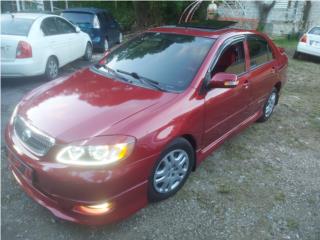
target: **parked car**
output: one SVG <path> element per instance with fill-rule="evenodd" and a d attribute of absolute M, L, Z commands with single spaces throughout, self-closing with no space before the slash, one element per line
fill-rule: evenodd
<path fill-rule="evenodd" d="M 298 58 L 303 54 L 311 55 L 313 56 L 320 57 L 320 26 L 316 26 L 312 28 L 309 31 L 301 37 L 297 46 L 297 48 L 294 54 L 294 58 Z"/>
<path fill-rule="evenodd" d="M 93 43 L 94 48 L 103 51 L 105 51 L 115 44 L 122 43 L 123 37 L 120 26 L 109 11 L 103 9 L 91 8 L 71 8 L 63 11 L 61 15 L 66 18 L 74 24 L 80 27 L 82 31 L 88 33 Z"/>
<path fill-rule="evenodd" d="M 92 55 L 92 43 L 88 35 L 62 17 L 54 15 L 27 13 L 15 13 L 13 14 L 3 14 L 1 17 L 1 73 L 2 77 L 18 77 L 33 76 L 45 74 L 46 78 L 50 80 L 57 77 L 59 68 L 79 58 L 83 57 L 90 62 Z"/>
<path fill-rule="evenodd" d="M 12 172 L 18 182 L 31 197 L 58 217 L 74 222 L 93 225 L 109 223 L 125 218 L 145 206 L 148 202 L 163 200 L 175 194 L 184 184 L 191 171 L 195 170 L 204 159 L 227 139 L 257 121 L 263 122 L 269 119 L 278 101 L 281 90 L 285 84 L 288 61 L 287 55 L 265 35 L 255 31 L 232 29 L 217 30 L 172 26 L 151 29 L 127 42 L 110 52 L 97 64 L 89 68 L 81 70 L 69 77 L 43 85 L 26 95 L 17 106 L 6 129 L 6 141 L 8 158 Z"/>

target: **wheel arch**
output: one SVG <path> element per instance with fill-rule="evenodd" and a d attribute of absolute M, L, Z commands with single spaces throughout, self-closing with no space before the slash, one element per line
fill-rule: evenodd
<path fill-rule="evenodd" d="M 195 137 L 191 134 L 184 134 L 179 137 L 183 138 L 189 142 L 193 148 L 194 152 L 194 162 L 192 167 L 192 171 L 195 171 L 196 169 L 197 161 L 196 156 L 197 156 L 196 152 L 197 148 L 197 142 Z"/>
<path fill-rule="evenodd" d="M 273 86 L 277 89 L 277 95 L 276 104 L 278 104 L 279 96 L 280 91 L 282 86 L 282 84 L 280 81 L 278 82 Z"/>

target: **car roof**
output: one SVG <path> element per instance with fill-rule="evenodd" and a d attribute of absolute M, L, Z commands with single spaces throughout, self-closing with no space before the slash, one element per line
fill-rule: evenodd
<path fill-rule="evenodd" d="M 186 35 L 202 37 L 215 38 L 217 38 L 223 35 L 228 34 L 234 35 L 241 34 L 254 33 L 256 34 L 257 32 L 253 30 L 249 30 L 234 28 L 213 29 L 206 28 L 186 27 L 173 25 L 171 26 L 165 26 L 153 28 L 152 28 L 147 31 L 153 32 L 157 32 L 170 33 Z"/>
<path fill-rule="evenodd" d="M 66 9 L 62 12 L 77 12 L 90 13 L 95 14 L 101 12 L 110 12 L 106 9 L 92 8 L 70 8 Z"/>
<path fill-rule="evenodd" d="M 7 14 L 2 14 L 3 17 L 10 17 L 17 18 L 30 19 L 34 20 L 40 18 L 42 18 L 50 16 L 57 16 L 57 15 L 42 13 L 5 13 Z"/>

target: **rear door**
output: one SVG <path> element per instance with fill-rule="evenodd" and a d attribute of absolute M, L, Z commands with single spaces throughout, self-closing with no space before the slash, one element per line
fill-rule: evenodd
<path fill-rule="evenodd" d="M 249 35 L 246 40 L 249 52 L 250 62 L 249 82 L 251 90 L 252 100 L 249 107 L 249 110 L 252 114 L 256 112 L 261 109 L 264 104 L 274 85 L 277 81 L 279 77 L 277 71 L 277 63 L 275 58 L 275 54 L 272 52 L 272 48 L 268 44 L 267 40 L 260 36 L 256 35 Z"/>

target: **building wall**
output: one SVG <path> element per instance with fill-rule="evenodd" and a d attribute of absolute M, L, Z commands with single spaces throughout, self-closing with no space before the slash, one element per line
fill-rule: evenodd
<path fill-rule="evenodd" d="M 298 33 L 302 31 L 305 31 L 312 26 L 316 25 L 320 25 L 320 1 L 311 1 L 311 7 L 309 17 L 306 26 L 307 29 L 302 29 L 302 23 L 303 13 L 305 5 L 305 1 L 299 1 L 277 0 L 274 6 L 271 10 L 266 21 L 264 31 L 271 35 L 276 36 L 285 36 L 285 35 Z M 227 19 L 232 20 L 233 17 L 236 20 L 243 19 L 240 24 L 242 26 L 252 28 L 256 28 L 258 21 L 259 17 L 259 13 L 257 4 L 253 1 L 226 1 L 226 3 L 219 6 L 218 9 L 218 13 L 223 19 Z M 272 3 L 272 1 L 264 1 L 267 3 Z M 254 22 L 256 24 L 250 24 Z"/>

